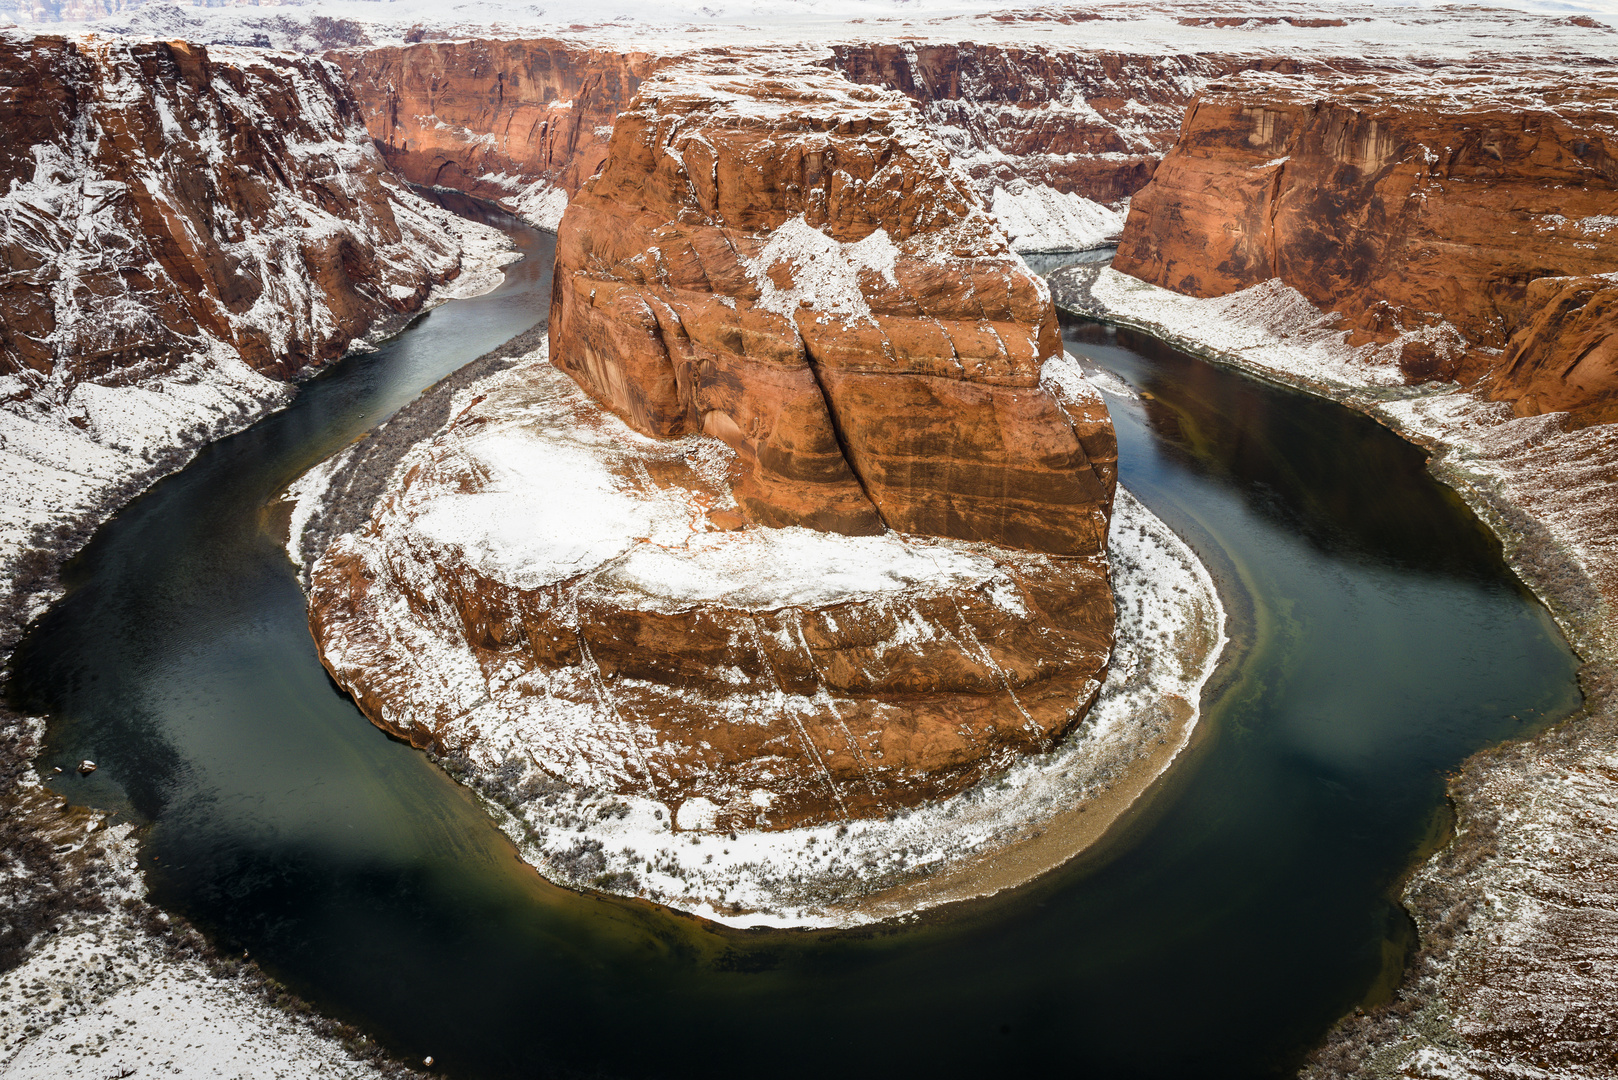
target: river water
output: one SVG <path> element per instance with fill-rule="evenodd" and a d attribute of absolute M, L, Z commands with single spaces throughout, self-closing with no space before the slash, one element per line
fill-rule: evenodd
<path fill-rule="evenodd" d="M 1014 895 L 952 908 L 915 923 L 848 933 L 732 932 L 645 904 L 571 894 L 529 871 L 474 801 L 418 753 L 374 729 L 324 675 L 306 628 L 304 605 L 267 504 L 289 481 L 449 372 L 544 317 L 553 240 L 488 212 L 530 255 L 495 293 L 438 308 L 378 352 L 348 359 L 304 386 L 290 408 L 214 446 L 117 515 L 68 568 L 69 595 L 36 625 L 15 655 L 8 697 L 51 718 L 44 767 L 93 757 L 100 771 L 51 781 L 71 797 L 149 822 L 142 859 L 155 900 L 239 949 L 329 1014 L 358 1023 L 395 1050 L 459 1077 L 989 1076 L 1031 1071 L 1096 1078 L 1284 1076 L 1336 1017 L 1393 979 L 1411 932 L 1391 890 L 1442 824 L 1442 775 L 1478 747 L 1532 730 L 1576 706 L 1575 662 L 1547 616 L 1503 566 L 1497 545 L 1454 495 L 1424 473 L 1420 452 L 1350 411 L 1218 370 L 1140 336 L 1076 322 L 1064 328 L 1070 348 L 1127 381 L 1139 397 L 1111 396 L 1125 484 L 1191 541 L 1215 571 L 1230 609 L 1235 646 L 1209 693 L 1197 744 L 1101 848 Z"/>

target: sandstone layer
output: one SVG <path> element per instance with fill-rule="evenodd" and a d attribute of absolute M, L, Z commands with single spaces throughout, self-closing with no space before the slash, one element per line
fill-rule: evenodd
<path fill-rule="evenodd" d="M 1459 379 L 1529 415 L 1564 408 L 1586 422 L 1610 419 L 1617 393 L 1604 341 L 1614 329 L 1609 287 L 1599 277 L 1618 260 L 1618 125 L 1610 106 L 1616 87 L 1610 72 L 1505 72 L 1481 81 L 1474 75 L 1450 74 L 1362 83 L 1248 74 L 1212 85 L 1190 106 L 1179 141 L 1134 202 L 1114 266 L 1129 274 L 1194 296 L 1221 296 L 1277 277 L 1321 308 L 1341 313 L 1356 342 L 1395 342 L 1408 380 Z"/>
<path fill-rule="evenodd" d="M 1050 749 L 1094 701 L 1111 647 L 1112 607 L 1104 556 L 1058 557 L 894 534 L 849 536 L 800 528 L 729 528 L 733 455 L 714 438 L 651 439 L 631 431 L 550 365 L 542 354 L 457 394 L 447 427 L 406 454 L 364 528 L 340 537 L 315 564 L 311 581 L 311 626 L 329 670 L 373 721 L 415 744 L 502 774 L 523 791 L 606 793 L 652 800 L 682 829 L 779 828 L 874 815 L 955 793 L 1028 753 Z"/>
<path fill-rule="evenodd" d="M 1100 398 L 1066 401 L 1041 389 L 1041 367 L 1062 352 L 1048 290 L 1010 250 L 1004 236 L 903 97 L 808 68 L 747 63 L 672 71 L 649 80 L 615 127 L 607 161 L 570 204 L 559 234 L 550 334 L 553 361 L 635 429 L 658 438 L 708 433 L 738 454 L 737 502 L 747 521 L 772 526 L 798 525 L 858 535 L 893 529 L 1069 555 L 1101 555 L 1116 472 L 1116 441 Z"/>
<path fill-rule="evenodd" d="M 604 160 L 612 123 L 633 97 L 641 81 L 668 60 L 651 54 L 582 46 L 553 39 L 435 42 L 328 54 L 343 70 L 360 102 L 367 127 L 390 167 L 412 183 L 452 188 L 508 205 L 541 224 L 554 228 L 567 201 Z"/>
<path fill-rule="evenodd" d="M 1162 155 L 1174 144 L 1186 107 L 1198 88 L 1210 80 L 1251 67 L 1296 72 L 1307 65 L 1295 58 L 1246 54 L 1132 52 L 1106 49 L 1061 49 L 959 42 L 833 44 L 830 65 L 853 81 L 900 90 L 916 102 L 927 122 L 985 194 L 1021 179 L 1108 204 L 1132 196 L 1150 180 Z"/>
<path fill-rule="evenodd" d="M 223 343 L 256 370 L 283 377 L 341 352 L 377 318 L 418 307 L 432 286 L 459 268 L 456 242 L 400 203 L 398 185 L 366 141 L 355 101 L 335 70 L 318 61 L 173 43 L 74 42 L 43 38 L 0 41 L 0 128 L 9 136 L 0 151 L 0 185 L 9 190 L 0 209 L 7 283 L 0 300 L 0 374 L 21 378 L 10 396 L 65 374 L 72 381 L 150 374 L 213 342 Z"/>

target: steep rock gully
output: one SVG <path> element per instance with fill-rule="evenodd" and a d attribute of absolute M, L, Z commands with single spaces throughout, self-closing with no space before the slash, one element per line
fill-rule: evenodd
<path fill-rule="evenodd" d="M 1287 1076 L 1340 1013 L 1391 991 L 1412 931 L 1392 895 L 1417 856 L 1444 834 L 1443 774 L 1486 743 L 1530 733 L 1576 706 L 1575 661 L 1547 616 L 1504 567 L 1497 544 L 1454 495 L 1425 473 L 1421 452 L 1348 409 L 1242 379 L 1130 332 L 1068 322 L 1067 345 L 1133 389 L 1108 396 L 1119 434 L 1123 482 L 1193 542 L 1221 580 L 1235 640 L 1188 755 L 1097 849 L 1028 889 L 860 933 L 732 932 L 643 903 L 581 895 L 549 885 L 525 866 L 474 799 L 419 753 L 373 729 L 321 670 L 270 504 L 281 487 L 439 379 L 544 317 L 553 239 L 500 218 L 528 255 L 496 293 L 440 307 L 374 353 L 349 358 L 306 385 L 290 408 L 214 446 L 120 513 L 67 569 L 68 596 L 35 625 L 14 656 L 8 695 L 17 706 L 51 717 L 42 770 L 93 757 L 100 771 L 51 780 L 73 800 L 116 809 L 148 823 L 142 859 L 154 899 L 255 960 L 328 1013 L 359 1024 L 396 1051 L 457 1077 L 803 1075 L 987 1075 L 1040 1069 L 1090 1077 Z"/>

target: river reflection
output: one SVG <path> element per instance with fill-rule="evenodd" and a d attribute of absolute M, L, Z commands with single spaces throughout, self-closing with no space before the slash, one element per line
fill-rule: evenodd
<path fill-rule="evenodd" d="M 438 378 L 544 316 L 552 241 L 507 222 L 531 256 L 498 293 L 438 309 L 378 353 L 351 359 L 306 386 L 290 409 L 211 449 L 118 515 L 71 568 L 72 593 L 36 626 L 15 656 L 10 698 L 50 717 L 46 766 L 89 755 L 104 764 L 93 777 L 55 780 L 75 799 L 125 808 L 152 821 L 144 856 L 154 895 L 328 1010 L 454 1076 L 980 1076 L 1032 1072 L 1098 1077 L 1278 1076 L 1378 979 L 1405 926 L 1387 894 L 1442 805 L 1442 774 L 1475 749 L 1574 706 L 1573 660 L 1543 612 L 1520 589 L 1471 515 L 1421 470 L 1421 454 L 1349 411 L 1255 384 L 1139 339 L 1079 323 L 1064 327 L 1070 346 L 1151 397 L 1112 396 L 1124 482 L 1194 543 L 1222 580 L 1239 646 L 1210 696 L 1199 746 L 1107 846 L 1022 891 L 899 927 L 835 934 L 726 931 L 649 905 L 583 896 L 547 885 L 522 864 L 476 802 L 416 752 L 374 730 L 324 676 L 307 633 L 302 600 L 265 504 L 283 485 Z"/>

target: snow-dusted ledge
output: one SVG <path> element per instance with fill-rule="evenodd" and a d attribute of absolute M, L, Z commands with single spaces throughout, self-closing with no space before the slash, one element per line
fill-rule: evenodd
<path fill-rule="evenodd" d="M 674 808 L 649 799 L 572 787 L 544 799 L 502 800 L 500 754 L 470 754 L 455 772 L 485 795 L 485 805 L 530 864 L 558 883 L 649 899 L 735 926 L 837 927 L 867 923 L 1013 887 L 1059 865 L 1100 837 L 1186 747 L 1199 716 L 1201 692 L 1225 647 L 1225 615 L 1211 576 L 1188 547 L 1126 491 L 1120 489 L 1108 549 L 1118 616 L 1113 662 L 1090 715 L 1056 751 L 1023 761 L 961 795 L 891 816 L 812 828 L 732 833 L 677 828 Z M 340 453 L 293 485 L 289 553 L 302 566 L 320 553 L 302 551 L 304 526 L 319 509 Z M 532 371 L 519 367 L 460 390 L 456 400 L 488 397 L 503 379 L 533 379 Z M 1050 377 L 1084 379 L 1078 364 L 1066 359 Z M 505 737 L 496 718 L 488 717 L 486 734 L 496 750 Z M 762 589 L 777 558 L 751 564 Z M 826 544 L 870 545 L 871 539 L 824 537 Z"/>
<path fill-rule="evenodd" d="M 1049 186 L 1017 178 L 994 188 L 990 196 L 991 209 L 1010 241 L 1014 251 L 1025 253 L 1092 250 L 1114 242 L 1123 229 L 1127 212 L 1127 199 L 1117 208 L 1098 203 L 1075 193 L 1065 193 Z"/>

